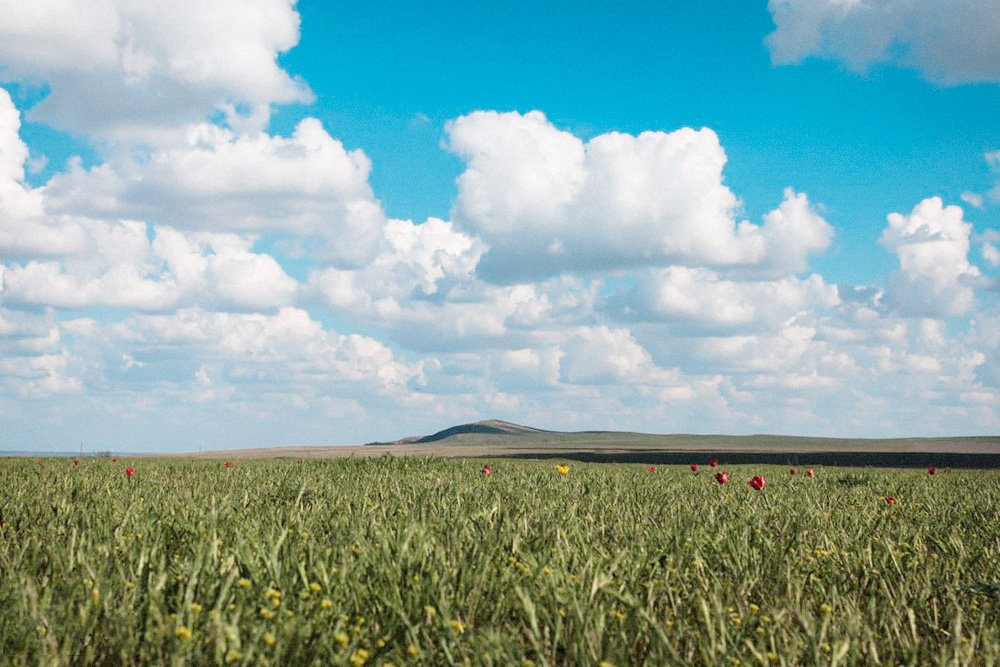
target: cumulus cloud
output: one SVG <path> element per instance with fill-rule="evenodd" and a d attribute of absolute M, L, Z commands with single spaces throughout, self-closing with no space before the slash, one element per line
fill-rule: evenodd
<path fill-rule="evenodd" d="M 641 277 L 634 290 L 622 297 L 609 300 L 612 312 L 627 320 L 657 321 L 676 324 L 681 329 L 706 333 L 726 331 L 749 332 L 775 330 L 801 312 L 837 306 L 840 302 L 837 286 L 828 284 L 819 276 L 814 274 L 805 279 L 790 276 L 774 281 L 741 281 L 726 279 L 710 269 L 681 267 L 671 267 L 650 271 Z"/>
<path fill-rule="evenodd" d="M 1000 30 L 1000 3 L 980 0 L 954 0 L 947 2 L 932 0 L 911 0 L 904 2 L 884 0 L 769 0 L 768 7 L 777 29 L 764 39 L 776 64 L 794 63 L 812 55 L 840 60 L 859 71 L 872 62 L 897 61 L 904 66 L 917 69 L 931 81 L 947 84 L 1000 81 L 1000 44 L 995 36 Z"/>
<path fill-rule="evenodd" d="M 11 0 L 0 4 L 0 60 L 5 66 L 2 75 L 6 80 L 30 79 L 46 84 L 51 93 L 32 110 L 32 119 L 78 133 L 105 135 L 152 136 L 179 124 L 199 121 L 217 109 L 248 108 L 264 119 L 269 104 L 312 100 L 311 92 L 303 81 L 293 78 L 276 63 L 277 57 L 297 44 L 299 37 L 299 17 L 292 0 L 225 0 L 209 3 L 193 0 L 134 2 L 130 0 L 42 0 L 27 3 Z"/>
<path fill-rule="evenodd" d="M 289 304 L 296 294 L 297 284 L 271 256 L 252 252 L 252 241 L 231 234 L 185 233 L 166 227 L 156 227 L 150 241 L 146 223 L 127 221 L 112 223 L 90 220 L 83 228 L 87 236 L 79 252 L 57 258 L 8 263 L 3 269 L 0 302 L 75 309 L 104 306 L 150 310 L 165 310 L 194 302 L 239 310 L 268 310 Z"/>
<path fill-rule="evenodd" d="M 571 334 L 562 346 L 564 353 L 560 363 L 561 377 L 568 382 L 576 384 L 606 384 L 642 380 L 653 368 L 651 356 L 634 339 L 628 330 L 602 327 L 581 328 Z"/>
<path fill-rule="evenodd" d="M 891 309 L 903 315 L 929 317 L 951 317 L 966 314 L 976 306 L 974 287 L 980 280 L 980 271 L 968 261 L 972 226 L 963 220 L 963 210 L 957 206 L 945 206 L 938 196 L 921 201 L 908 216 L 893 212 L 888 217 L 888 223 L 880 242 L 898 257 L 901 269 L 890 275 L 884 301 Z"/>
<path fill-rule="evenodd" d="M 273 314 L 213 312 L 198 308 L 182 309 L 169 315 L 137 315 L 109 327 L 109 336 L 119 344 L 139 353 L 146 350 L 169 351 L 183 358 L 196 358 L 225 365 L 231 377 L 250 376 L 291 384 L 334 383 L 356 383 L 383 391 L 398 391 L 409 382 L 420 379 L 422 367 L 397 360 L 390 349 L 375 339 L 355 334 L 341 334 L 326 329 L 304 310 L 286 307 Z M 202 386 L 216 385 L 205 372 L 197 380 Z"/>
<path fill-rule="evenodd" d="M 57 221 L 45 219 L 43 189 L 31 187 L 25 183 L 25 164 L 29 157 L 28 147 L 20 137 L 21 117 L 8 92 L 0 87 L 0 258 L 64 252 L 81 248 L 84 234 L 80 228 L 71 218 Z"/>
<path fill-rule="evenodd" d="M 42 398 L 58 394 L 77 393 L 83 388 L 82 382 L 75 374 L 57 324 L 51 314 L 38 314 L 9 309 L 0 306 L 0 396 L 9 395 L 25 398 Z"/>
<path fill-rule="evenodd" d="M 371 162 L 361 150 L 346 150 L 340 142 L 332 138 L 315 118 L 301 120 L 289 138 L 262 133 L 240 134 L 208 123 L 189 126 L 182 138 L 150 148 L 138 156 L 129 151 L 113 155 L 109 161 L 85 170 L 76 160 L 66 172 L 53 176 L 46 188 L 45 209 L 54 215 L 83 214 L 98 217 L 130 217 L 192 229 L 290 233 L 322 244 L 317 250 L 328 260 L 354 265 L 366 262 L 377 249 L 385 219 L 368 183 Z"/>
<path fill-rule="evenodd" d="M 376 309 L 386 312 L 398 309 L 401 301 L 432 296 L 457 284 L 470 281 L 484 247 L 478 239 L 455 231 L 451 223 L 431 217 L 422 224 L 401 220 L 389 220 L 384 229 L 384 250 L 366 266 L 358 270 L 324 269 L 314 272 L 311 280 L 329 303 L 335 306 L 367 310 Z"/>
<path fill-rule="evenodd" d="M 480 265 L 480 274 L 498 283 L 531 280 L 570 271 L 595 272 L 674 264 L 717 267 L 738 267 L 776 275 L 806 269 L 808 255 L 827 248 L 833 231 L 810 206 L 805 195 L 786 190 L 784 203 L 765 217 L 763 226 L 735 220 L 740 201 L 724 184 L 722 172 L 727 159 L 716 135 L 709 129 L 600 135 L 586 142 L 552 125 L 540 111 L 525 114 L 478 111 L 447 123 L 448 147 L 468 163 L 457 181 L 458 193 L 452 217 L 462 230 L 478 235 L 490 246 Z"/>

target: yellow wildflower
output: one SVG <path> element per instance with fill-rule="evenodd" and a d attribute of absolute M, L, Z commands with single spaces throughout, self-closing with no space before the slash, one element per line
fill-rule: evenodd
<path fill-rule="evenodd" d="M 246 578 L 239 578 L 236 583 L 238 587 L 243 588 L 247 588 L 251 585 L 251 581 Z"/>
<path fill-rule="evenodd" d="M 228 664 L 234 662 L 241 660 L 243 658 L 243 654 L 237 650 L 231 650 L 226 653 L 225 659 Z"/>
<path fill-rule="evenodd" d="M 203 610 L 203 606 L 198 603 L 193 603 L 190 606 L 190 610 L 196 614 L 200 614 Z"/>
<path fill-rule="evenodd" d="M 414 644 L 410 644 L 407 648 L 407 652 L 410 656 L 414 657 L 420 654 L 420 649 L 416 646 Z"/>
<path fill-rule="evenodd" d="M 342 646 L 346 646 L 350 641 L 349 637 L 346 633 L 342 632 L 337 632 L 334 636 L 335 641 Z"/>
<path fill-rule="evenodd" d="M 186 639 L 190 638 L 192 634 L 191 630 L 184 626 L 178 626 L 175 630 L 175 636 L 180 639 Z"/>
<path fill-rule="evenodd" d="M 332 609 L 333 604 L 330 599 L 325 598 L 320 601 L 320 607 L 324 610 L 328 610 Z"/>
<path fill-rule="evenodd" d="M 319 583 L 315 582 L 311 582 L 309 585 L 309 589 L 313 592 L 319 592 L 322 588 L 322 587 Z"/>
<path fill-rule="evenodd" d="M 458 619 L 454 619 L 449 622 L 449 626 L 456 632 L 460 634 L 465 632 L 466 626 L 462 621 Z"/>
<path fill-rule="evenodd" d="M 270 619 L 274 617 L 274 612 L 269 609 L 265 607 L 261 607 L 259 611 L 259 615 L 263 618 Z"/>
<path fill-rule="evenodd" d="M 266 644 L 271 645 L 275 644 L 276 638 L 274 634 L 270 632 L 268 632 L 263 635 L 263 640 Z"/>

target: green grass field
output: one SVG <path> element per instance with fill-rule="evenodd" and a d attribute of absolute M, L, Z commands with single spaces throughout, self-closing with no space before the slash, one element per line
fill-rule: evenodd
<path fill-rule="evenodd" d="M 644 466 L 575 464 L 562 476 L 552 463 L 491 461 L 492 475 L 481 475 L 482 462 L 433 459 L 238 460 L 227 470 L 221 461 L 105 459 L 0 460 L 0 664 L 414 664 L 614 665 L 997 664 L 1000 652 L 1000 479 L 995 473 L 818 468 L 813 480 L 777 467 L 729 466 L 730 483 L 719 486 L 706 466 L 697 474 L 677 466 L 649 473 Z M 760 472 L 768 481 L 760 493 L 746 484 Z"/>

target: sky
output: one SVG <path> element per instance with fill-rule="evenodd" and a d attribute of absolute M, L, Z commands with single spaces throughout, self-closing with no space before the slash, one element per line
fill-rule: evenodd
<path fill-rule="evenodd" d="M 975 0 L 709 0 L 705 2 L 323 2 L 319 0 L 43 0 L 0 0 L 0 450 L 161 452 L 300 444 L 356 444 L 430 433 L 458 423 L 497 418 L 547 429 L 855 437 L 1000 434 L 1000 4 Z"/>

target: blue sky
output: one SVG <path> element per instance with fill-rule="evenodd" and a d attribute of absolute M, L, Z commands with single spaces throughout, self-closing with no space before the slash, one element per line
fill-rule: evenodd
<path fill-rule="evenodd" d="M 944 10 L 930 0 L 900 4 L 791 0 L 659 4 L 641 3 L 334 3 L 263 0 L 149 4 L 144 11 L 117 0 L 32 7 L 0 17 L 0 245 L 0 449 L 109 449 L 155 451 L 289 444 L 355 443 L 429 432 L 458 422 L 495 417 L 547 428 L 865 436 L 980 434 L 1000 432 L 1000 313 L 996 301 L 1000 238 L 1000 48 L 994 42 L 1000 10 L 963 0 Z"/>

